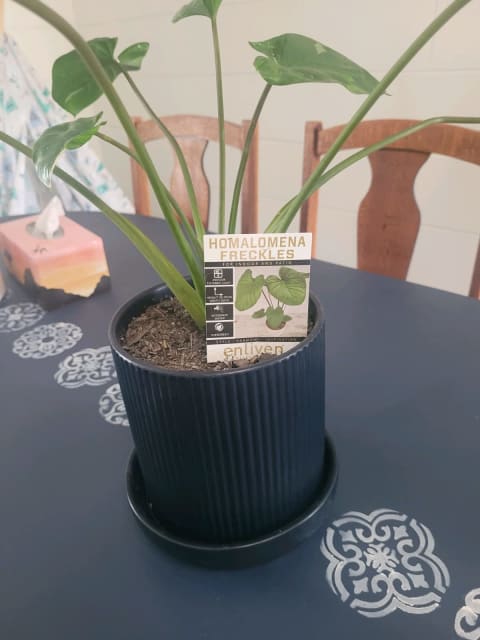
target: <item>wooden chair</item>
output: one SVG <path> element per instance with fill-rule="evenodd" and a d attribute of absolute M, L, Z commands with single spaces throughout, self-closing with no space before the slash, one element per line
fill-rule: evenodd
<path fill-rule="evenodd" d="M 371 187 L 359 206 L 357 229 L 358 268 L 368 271 L 402 279 L 406 278 L 420 226 L 420 213 L 414 195 L 414 182 L 419 171 L 432 153 L 439 154 L 480 165 L 480 132 L 458 126 L 439 124 L 424 129 L 370 155 L 369 160 L 372 171 Z M 305 130 L 303 179 L 306 180 L 345 125 L 323 130 L 321 122 L 307 122 Z M 413 120 L 374 120 L 361 123 L 343 145 L 342 149 L 356 149 L 368 146 L 415 124 Z M 315 247 L 318 191 L 304 205 L 301 212 L 301 230 L 313 232 L 313 247 Z M 469 293 L 471 297 L 480 298 L 480 241 Z"/>
<path fill-rule="evenodd" d="M 218 122 L 216 118 L 187 115 L 165 116 L 162 120 L 176 138 L 185 156 L 192 178 L 204 227 L 208 228 L 210 200 L 210 187 L 204 168 L 203 159 L 209 141 L 218 141 Z M 241 233 L 256 233 L 258 228 L 258 128 L 257 126 L 252 142 L 244 179 L 241 200 Z M 131 166 L 135 209 L 138 214 L 149 216 L 151 212 L 149 184 L 145 171 L 132 159 Z M 174 165 L 171 177 L 170 189 L 189 219 L 191 220 L 191 208 L 181 169 L 174 154 Z M 225 135 L 226 145 L 242 150 L 250 122 L 245 120 L 240 124 L 225 122 Z M 146 142 L 165 138 L 162 132 L 154 120 L 144 120 L 138 116 L 132 119 L 141 139 Z"/>

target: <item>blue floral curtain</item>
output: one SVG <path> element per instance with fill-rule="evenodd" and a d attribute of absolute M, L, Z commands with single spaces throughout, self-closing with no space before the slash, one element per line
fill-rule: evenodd
<path fill-rule="evenodd" d="M 3 34 L 0 49 L 0 129 L 27 145 L 31 146 L 45 129 L 71 119 L 54 101 L 48 89 L 39 82 L 34 71 L 11 36 Z M 38 212 L 54 194 L 58 195 L 67 211 L 82 210 L 95 210 L 94 206 L 55 177 L 52 190 L 48 190 L 37 180 L 30 161 L 14 149 L 0 142 L 0 217 Z M 77 150 L 65 153 L 60 161 L 59 166 L 88 187 L 115 209 L 125 213 L 134 213 L 134 208 L 95 153 L 87 145 Z"/>

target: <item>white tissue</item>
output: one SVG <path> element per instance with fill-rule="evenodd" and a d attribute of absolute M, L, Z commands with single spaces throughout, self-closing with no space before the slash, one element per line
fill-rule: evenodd
<path fill-rule="evenodd" d="M 60 229 L 60 218 L 65 215 L 63 206 L 58 196 L 54 196 L 52 200 L 48 204 L 40 214 L 36 220 L 34 228 L 34 232 L 39 235 L 42 235 L 48 239 L 52 239 L 57 231 Z"/>

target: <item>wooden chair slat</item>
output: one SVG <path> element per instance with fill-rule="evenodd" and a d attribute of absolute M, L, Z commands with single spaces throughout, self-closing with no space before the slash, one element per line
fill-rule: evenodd
<path fill-rule="evenodd" d="M 421 215 L 414 194 L 415 181 L 419 171 L 433 153 L 480 165 L 480 131 L 454 125 L 436 124 L 408 136 L 368 156 L 372 172 L 371 187 L 359 206 L 357 229 L 358 268 L 402 279 L 406 278 L 418 235 Z M 303 179 L 307 179 L 343 129 L 345 125 L 324 129 L 321 122 L 310 121 L 305 125 Z M 367 147 L 418 123 L 414 120 L 372 120 L 361 123 L 345 142 L 341 149 L 358 149 Z M 310 231 L 313 235 L 313 247 L 316 247 L 316 222 L 318 210 L 318 190 L 302 207 L 300 225 L 301 231 Z M 470 296 L 480 298 L 480 242 L 470 287 Z"/>
<path fill-rule="evenodd" d="M 203 223 L 207 229 L 210 204 L 210 187 L 203 163 L 204 155 L 209 142 L 218 142 L 218 122 L 216 118 L 191 115 L 177 115 L 163 117 L 162 120 L 176 138 L 185 156 L 191 175 Z M 241 233 L 258 233 L 258 159 L 259 137 L 257 128 L 253 137 L 246 169 L 241 198 Z M 148 179 L 144 171 L 133 159 L 131 165 L 135 209 L 138 214 L 150 216 L 152 211 Z M 191 221 L 191 208 L 181 169 L 175 156 L 170 186 L 173 194 Z M 226 145 L 242 151 L 250 121 L 246 120 L 239 124 L 225 122 L 225 137 Z M 153 120 L 145 120 L 135 116 L 132 120 L 141 139 L 145 143 L 165 138 L 164 134 Z"/>

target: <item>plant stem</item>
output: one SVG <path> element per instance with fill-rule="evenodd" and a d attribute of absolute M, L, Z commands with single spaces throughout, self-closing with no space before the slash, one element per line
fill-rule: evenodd
<path fill-rule="evenodd" d="M 333 159 L 340 148 L 359 123 L 399 74 L 418 52 L 441 28 L 451 18 L 471 0 L 454 0 L 448 7 L 435 18 L 432 22 L 413 42 L 393 65 L 374 89 L 367 97 L 352 117 L 320 162 L 316 169 L 307 180 L 298 194 L 293 198 L 289 208 L 295 216 L 305 200 L 308 199 L 311 188 Z"/>
<path fill-rule="evenodd" d="M 105 134 L 98 131 L 95 135 L 96 137 L 127 154 L 136 161 L 141 164 L 137 155 L 127 146 Z"/>
<path fill-rule="evenodd" d="M 171 193 L 167 189 L 166 193 L 171 205 L 181 220 L 185 232 L 188 237 L 190 244 L 196 255 L 198 263 L 203 266 L 203 248 L 183 211 L 178 202 Z M 116 140 L 105 134 L 97 132 L 96 137 L 122 151 L 128 155 L 142 166 L 137 156 L 130 148 Z"/>
<path fill-rule="evenodd" d="M 218 232 L 222 234 L 225 230 L 225 202 L 226 180 L 226 157 L 225 134 L 225 125 L 223 87 L 220 47 L 216 18 L 214 16 L 211 20 L 213 41 L 216 73 L 217 102 L 219 139 L 219 223 Z"/>
<path fill-rule="evenodd" d="M 121 215 L 110 207 L 107 203 L 93 193 L 87 187 L 56 166 L 53 173 L 83 196 L 101 211 L 134 245 L 172 291 L 175 290 L 175 295 L 191 315 L 198 326 L 202 328 L 205 323 L 205 314 L 202 300 L 198 292 L 188 284 L 183 276 L 150 239 L 142 233 L 139 228 L 125 216 Z M 0 140 L 11 146 L 28 157 L 32 158 L 32 149 L 4 133 L 0 131 Z"/>
<path fill-rule="evenodd" d="M 269 307 L 272 306 L 263 289 L 262 287 L 262 293 L 267 303 L 267 304 Z"/>
<path fill-rule="evenodd" d="M 172 207 L 174 209 L 184 225 L 185 231 L 199 259 L 199 263 L 203 265 L 203 246 L 201 245 L 178 202 L 170 192 L 166 189 L 166 194 Z M 118 149 L 127 154 L 138 163 L 142 166 L 138 157 L 130 148 L 109 136 L 98 131 L 95 136 Z"/>
<path fill-rule="evenodd" d="M 133 146 L 138 157 L 149 178 L 154 193 L 164 214 L 167 223 L 191 275 L 196 289 L 201 292 L 204 285 L 203 273 L 194 259 L 189 245 L 173 212 L 164 186 L 159 177 L 152 160 L 145 146 L 139 137 L 126 109 L 98 59 L 88 44 L 76 30 L 59 14 L 47 6 L 40 0 L 13 0 L 18 4 L 30 10 L 52 26 L 64 36 L 75 48 L 109 101 Z M 176 291 L 172 292 L 176 295 Z"/>
<path fill-rule="evenodd" d="M 181 208 L 178 202 L 171 193 L 167 191 L 169 200 L 172 206 L 180 219 L 185 233 L 188 237 L 191 247 L 194 252 L 200 270 L 204 268 L 204 257 L 203 244 L 200 243 L 190 223 L 190 222 Z M 205 285 L 203 280 L 200 285 L 200 292 L 203 299 L 205 294 Z"/>
<path fill-rule="evenodd" d="M 238 214 L 238 210 L 242 186 L 250 150 L 252 140 L 261 112 L 272 86 L 267 83 L 263 90 L 256 107 L 247 133 L 238 169 L 233 195 L 228 227 L 228 233 L 235 233 Z"/>
<path fill-rule="evenodd" d="M 315 182 L 307 193 L 307 199 L 318 189 L 334 177 L 350 166 L 363 159 L 372 153 L 388 146 L 401 139 L 418 132 L 434 124 L 480 124 L 480 117 L 470 117 L 438 116 L 422 121 L 365 148 L 362 149 L 343 160 L 317 178 Z M 268 226 L 265 232 L 272 233 L 281 233 L 286 231 L 294 219 L 296 212 L 284 207 L 274 218 Z"/>
<path fill-rule="evenodd" d="M 160 129 L 171 145 L 178 160 L 185 183 L 192 211 L 192 216 L 196 233 L 203 252 L 203 243 L 204 229 L 199 211 L 198 204 L 192 180 L 185 157 L 179 144 L 175 137 L 168 128 L 163 121 L 159 118 L 134 81 L 131 76 L 127 71 L 122 71 L 132 90 Z"/>

